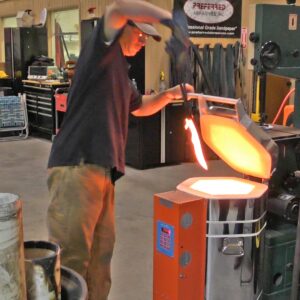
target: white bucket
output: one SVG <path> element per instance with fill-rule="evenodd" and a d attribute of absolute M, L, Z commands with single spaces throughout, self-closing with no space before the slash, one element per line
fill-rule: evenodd
<path fill-rule="evenodd" d="M 24 258 L 23 231 L 22 218 L 22 203 L 17 195 L 6 193 L 0 193 L 0 292 L 0 300 L 26 300 L 26 292 Z"/>

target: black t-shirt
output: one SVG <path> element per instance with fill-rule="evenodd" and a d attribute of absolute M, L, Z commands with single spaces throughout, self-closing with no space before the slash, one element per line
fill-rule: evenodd
<path fill-rule="evenodd" d="M 53 142 L 48 167 L 77 165 L 81 163 L 94 164 L 110 168 L 116 171 L 115 177 L 119 177 L 124 174 L 125 166 L 125 149 L 127 137 L 129 113 L 140 107 L 142 97 L 133 86 L 128 76 L 128 65 L 117 38 L 109 45 L 105 44 L 104 27 L 104 18 L 101 18 L 91 37 L 82 50 L 76 66 L 76 70 L 68 96 L 68 107 L 59 132 Z"/>

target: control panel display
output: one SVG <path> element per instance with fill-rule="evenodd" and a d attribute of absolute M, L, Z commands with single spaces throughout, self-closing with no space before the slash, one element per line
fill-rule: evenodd
<path fill-rule="evenodd" d="M 173 257 L 174 257 L 174 227 L 160 221 L 157 221 L 157 247 L 156 247 L 158 251 L 168 256 Z"/>

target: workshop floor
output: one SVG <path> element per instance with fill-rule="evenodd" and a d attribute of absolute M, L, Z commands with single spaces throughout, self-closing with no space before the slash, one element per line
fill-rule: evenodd
<path fill-rule="evenodd" d="M 201 176 L 204 172 L 196 163 L 186 163 L 175 166 L 168 166 L 144 170 L 138 170 L 127 167 L 125 176 L 116 183 L 116 210 L 117 240 L 113 260 L 113 268 L 112 272 L 113 282 L 109 300 L 152 300 L 152 238 L 153 194 L 174 190 L 177 184 L 188 178 Z M 47 232 L 45 219 L 48 202 L 48 192 L 46 186 L 47 171 L 46 167 L 51 141 L 31 137 L 23 141 L 0 142 L 0 151 L 1 155 L 0 166 L 0 192 L 18 194 L 23 201 L 24 240 L 47 240 Z M 218 174 L 219 176 L 232 174 L 231 170 L 219 161 L 210 161 L 209 166 L 209 172 L 205 173 L 205 177 Z"/>

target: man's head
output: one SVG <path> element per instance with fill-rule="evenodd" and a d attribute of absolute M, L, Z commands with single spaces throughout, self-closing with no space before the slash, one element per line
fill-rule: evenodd
<path fill-rule="evenodd" d="M 160 41 L 161 37 L 154 27 L 150 24 L 134 22 L 129 20 L 124 29 L 119 41 L 124 55 L 127 56 L 135 56 L 139 50 L 140 51 L 142 47 L 144 47 L 149 36 L 152 36 L 156 41 Z"/>

